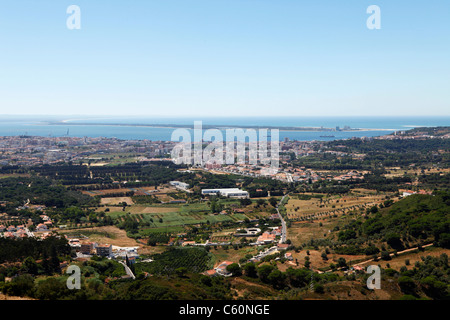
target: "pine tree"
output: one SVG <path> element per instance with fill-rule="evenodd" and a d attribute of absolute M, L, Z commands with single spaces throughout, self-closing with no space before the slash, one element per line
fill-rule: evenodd
<path fill-rule="evenodd" d="M 51 270 L 55 272 L 60 273 L 60 262 L 57 253 L 56 246 L 54 245 L 51 246 L 50 255 L 50 264 Z"/>
<path fill-rule="evenodd" d="M 51 274 L 51 270 L 50 265 L 48 258 L 48 254 L 47 254 L 46 250 L 43 251 L 42 266 L 45 274 Z"/>

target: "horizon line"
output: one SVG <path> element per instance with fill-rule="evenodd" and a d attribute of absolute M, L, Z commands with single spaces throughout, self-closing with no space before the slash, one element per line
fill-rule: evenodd
<path fill-rule="evenodd" d="M 294 117 L 298 118 L 305 117 L 330 118 L 357 117 L 401 117 L 405 118 L 418 117 L 450 117 L 450 114 L 428 115 L 419 114 L 411 115 L 379 115 L 375 114 L 369 115 L 205 115 L 167 115 L 145 114 L 0 114 L 0 118 L 2 116 L 6 116 L 10 117 L 14 116 L 19 117 L 29 116 L 44 117 L 48 116 L 53 117 L 108 117 L 112 118 L 117 117 L 146 117 L 169 118 L 193 118 L 197 117 L 206 118 L 253 118 L 257 117 L 264 118 L 271 118 L 275 117 L 280 118 L 290 118 Z"/>

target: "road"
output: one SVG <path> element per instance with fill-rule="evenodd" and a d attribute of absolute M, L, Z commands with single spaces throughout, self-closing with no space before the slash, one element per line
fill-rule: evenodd
<path fill-rule="evenodd" d="M 132 278 L 135 279 L 135 276 L 131 270 L 126 264 L 125 262 L 121 261 L 118 262 L 121 263 L 124 267 L 127 274 L 128 275 Z"/>
<path fill-rule="evenodd" d="M 350 265 L 350 267 L 361 266 L 367 263 L 374 261 L 374 259 L 370 259 L 354 264 Z M 413 248 L 407 249 L 396 253 L 398 255 L 412 251 L 416 250 L 420 247 L 415 247 Z M 321 273 L 327 272 L 331 272 L 332 270 L 333 269 L 329 269 L 325 271 L 322 271 L 316 270 L 316 272 Z M 428 247 L 433 245 L 433 243 L 428 244 L 424 245 L 423 244 L 422 248 Z M 390 253 L 391 258 L 392 257 L 396 255 L 394 253 Z M 381 255 L 380 257 L 377 257 L 377 260 L 381 259 Z"/>
<path fill-rule="evenodd" d="M 279 211 L 278 207 L 282 204 L 287 194 L 283 196 L 276 208 L 277 212 L 278 215 L 281 221 L 282 231 L 281 230 L 281 235 L 279 243 L 285 243 L 287 238 L 287 230 L 286 223 L 281 214 Z"/>
<path fill-rule="evenodd" d="M 282 216 L 279 211 L 278 207 L 284 200 L 287 195 L 287 194 L 282 197 L 282 198 L 279 203 L 276 207 L 277 213 L 281 221 L 282 229 L 281 236 L 279 242 L 280 244 L 286 242 L 287 234 L 287 229 L 286 224 Z M 278 246 L 272 246 L 265 251 L 258 254 L 247 261 L 249 261 L 252 259 L 261 259 L 268 255 L 272 254 L 278 250 Z"/>
<path fill-rule="evenodd" d="M 397 252 L 397 256 L 398 255 L 408 252 L 413 251 L 418 249 L 418 247 L 414 247 L 416 248 L 412 248 Z M 369 262 L 374 261 L 374 259 L 370 259 L 365 261 L 357 263 L 351 266 L 359 266 Z M 423 244 L 422 248 L 428 247 L 433 245 L 433 243 L 428 244 L 424 245 Z M 390 255 L 392 258 L 395 254 L 394 253 L 390 253 Z M 377 259 L 381 259 L 381 255 L 380 257 L 377 257 Z"/>

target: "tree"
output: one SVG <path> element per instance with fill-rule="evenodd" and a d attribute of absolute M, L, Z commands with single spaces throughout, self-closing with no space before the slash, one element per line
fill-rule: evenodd
<path fill-rule="evenodd" d="M 23 275 L 20 275 L 16 277 L 10 282 L 6 284 L 5 285 L 3 289 L 4 292 L 9 295 L 14 296 L 32 296 L 34 288 L 34 280 L 32 276 L 27 274 Z"/>
<path fill-rule="evenodd" d="M 269 199 L 269 204 L 274 207 L 276 207 L 278 203 L 278 200 L 276 198 L 272 197 Z"/>
<path fill-rule="evenodd" d="M 305 257 L 305 262 L 304 264 L 305 268 L 309 269 L 311 265 L 311 263 L 309 259 L 309 257 Z"/>
<path fill-rule="evenodd" d="M 273 266 L 269 265 L 264 265 L 262 266 L 257 268 L 257 272 L 259 277 L 263 282 L 267 282 L 269 274 L 271 273 L 274 268 Z"/>
<path fill-rule="evenodd" d="M 242 273 L 241 267 L 236 263 L 232 263 L 226 267 L 226 270 L 231 273 L 232 273 L 233 276 L 240 276 Z"/>
<path fill-rule="evenodd" d="M 348 266 L 346 262 L 345 258 L 340 257 L 337 262 L 337 267 L 340 268 L 347 268 Z"/>
<path fill-rule="evenodd" d="M 400 235 L 396 233 L 390 232 L 392 233 L 388 233 L 385 237 L 386 242 L 393 248 L 396 249 L 402 249 L 403 247 L 403 246 Z"/>
<path fill-rule="evenodd" d="M 69 290 L 64 282 L 59 280 L 55 278 L 49 278 L 43 281 L 42 281 L 37 285 L 36 294 L 36 298 L 43 300 L 57 300 L 61 299 L 65 296 L 70 294 L 70 290 Z"/>
<path fill-rule="evenodd" d="M 46 250 L 44 250 L 43 255 L 43 256 L 41 264 L 45 274 L 51 274 L 51 268 L 50 263 L 48 259 L 48 256 Z"/>
<path fill-rule="evenodd" d="M 50 252 L 50 267 L 54 273 L 55 272 L 60 273 L 60 262 L 57 253 L 56 246 L 54 245 L 52 245 Z"/>
<path fill-rule="evenodd" d="M 365 256 L 366 255 L 375 255 L 381 251 L 376 247 L 372 245 L 371 245 L 364 249 Z"/>
<path fill-rule="evenodd" d="M 406 294 L 410 294 L 414 295 L 415 293 L 416 284 L 415 283 L 409 276 L 402 276 L 398 278 L 398 283 L 403 293 L 404 292 Z"/>
<path fill-rule="evenodd" d="M 188 271 L 189 270 L 185 267 L 180 267 L 176 269 L 175 270 L 176 274 L 180 277 L 184 277 L 185 275 Z"/>
<path fill-rule="evenodd" d="M 245 206 L 251 205 L 252 203 L 252 201 L 251 200 L 247 198 L 242 198 L 244 199 L 240 199 L 240 205 Z"/>
<path fill-rule="evenodd" d="M 324 286 L 321 284 L 315 284 L 314 288 L 314 292 L 317 293 L 322 294 L 326 291 L 324 291 Z"/>
<path fill-rule="evenodd" d="M 438 245 L 444 248 L 450 248 L 450 233 L 443 233 L 439 235 L 439 238 Z"/>
<path fill-rule="evenodd" d="M 338 235 L 338 239 L 341 241 L 345 241 L 356 238 L 356 232 L 353 230 L 347 230 L 345 231 L 340 231 Z"/>
<path fill-rule="evenodd" d="M 263 199 L 258 199 L 256 203 L 257 205 L 257 207 L 265 206 L 266 205 L 266 201 Z"/>
<path fill-rule="evenodd" d="M 391 259 L 390 255 L 388 251 L 382 251 L 381 254 L 381 259 L 385 260 L 389 260 Z"/>
<path fill-rule="evenodd" d="M 289 282 L 291 286 L 298 288 L 304 287 L 307 286 L 310 280 L 310 276 L 311 272 L 310 270 L 302 269 L 294 269 L 290 267 L 286 270 L 286 275 Z"/>
<path fill-rule="evenodd" d="M 285 283 L 286 275 L 279 270 L 277 269 L 275 269 L 269 274 L 267 278 L 268 282 L 274 286 L 275 288 L 280 289 L 284 287 L 285 285 Z"/>
<path fill-rule="evenodd" d="M 38 273 L 38 265 L 32 257 L 27 257 L 24 261 L 22 265 L 22 269 L 27 273 L 34 275 L 37 275 Z"/>
<path fill-rule="evenodd" d="M 252 262 L 248 262 L 248 263 L 244 265 L 243 269 L 245 273 L 245 275 L 249 277 L 256 278 L 258 274 L 257 275 L 257 270 L 256 265 Z"/>

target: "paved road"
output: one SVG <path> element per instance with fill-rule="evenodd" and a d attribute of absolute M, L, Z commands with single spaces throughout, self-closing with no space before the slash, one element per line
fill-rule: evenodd
<path fill-rule="evenodd" d="M 135 276 L 131 270 L 123 261 L 119 261 L 119 263 L 121 263 L 124 267 L 127 274 L 128 275 L 134 279 L 135 279 Z"/>
<path fill-rule="evenodd" d="M 281 221 L 282 228 L 282 232 L 279 243 L 285 243 L 287 238 L 287 230 L 286 223 L 281 214 L 279 211 L 278 207 L 284 200 L 287 195 L 287 194 L 283 196 L 276 208 L 277 212 L 278 215 Z"/>

